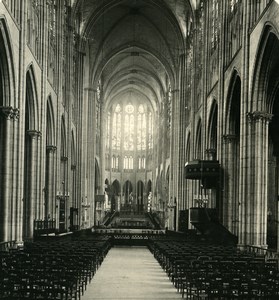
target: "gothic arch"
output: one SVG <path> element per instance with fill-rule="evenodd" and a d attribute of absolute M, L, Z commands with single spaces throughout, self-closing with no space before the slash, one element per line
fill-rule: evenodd
<path fill-rule="evenodd" d="M 76 150 L 76 143 L 73 129 L 72 131 L 71 134 L 71 184 L 70 188 L 71 188 L 72 207 L 77 208 L 78 205 L 77 200 L 76 180 L 76 167 L 77 163 Z"/>
<path fill-rule="evenodd" d="M 36 83 L 33 66 L 31 65 L 30 65 L 27 71 L 26 76 L 26 92 L 25 109 L 26 109 L 25 113 L 25 117 L 28 123 L 28 130 L 35 130 L 39 128 L 39 122 L 38 103 L 37 90 Z"/>
<path fill-rule="evenodd" d="M 225 125 L 226 129 L 226 133 L 231 135 L 235 135 L 239 136 L 240 134 L 240 118 L 241 96 L 241 80 L 239 75 L 237 71 L 235 70 L 234 70 L 231 77 L 227 98 L 226 115 L 225 119 L 227 122 Z"/>
<path fill-rule="evenodd" d="M 11 106 L 14 105 L 18 105 L 14 102 L 19 98 L 15 96 L 15 80 L 14 65 L 9 32 L 6 26 L 6 20 L 1 18 L 0 19 L 0 142 L 0 158 L 1 162 L 0 173 L 0 184 L 1 188 L 0 195 L 0 242 L 13 239 L 12 236 L 12 223 L 17 221 L 17 217 L 14 215 L 15 209 L 10 202 L 11 196 L 10 197 L 11 190 L 9 185 L 12 181 L 11 176 L 13 175 L 11 172 L 12 168 L 11 164 L 15 164 L 10 157 L 13 152 L 13 144 L 14 134 L 8 131 L 9 126 L 8 122 L 13 122 L 8 119 L 16 119 L 18 115 L 18 110 Z M 13 222 L 10 218 L 14 218 Z"/>
<path fill-rule="evenodd" d="M 209 158 L 214 159 L 216 159 L 217 155 L 217 133 L 218 113 L 218 105 L 216 100 L 214 99 L 212 103 L 209 117 L 208 136 L 208 147 L 207 147 Z"/>
<path fill-rule="evenodd" d="M 61 120 L 61 134 L 60 143 L 61 141 L 60 149 L 61 157 L 67 157 L 67 141 L 66 128 L 65 119 L 64 115 L 62 115 Z"/>
<path fill-rule="evenodd" d="M 0 17 L 0 83 L 1 81 L 0 88 L 0 106 L 6 107 L 7 106 L 16 106 L 15 99 L 16 99 L 15 94 L 15 78 L 14 65 L 13 54 L 10 41 L 11 39 L 10 34 L 7 28 L 6 24 L 6 20 Z"/>
<path fill-rule="evenodd" d="M 95 193 L 96 195 L 99 191 L 101 187 L 101 180 L 99 163 L 98 162 L 96 158 L 95 161 Z"/>
<path fill-rule="evenodd" d="M 71 134 L 71 165 L 74 165 L 75 166 L 77 161 L 76 154 L 76 142 L 74 132 L 72 129 Z"/>
<path fill-rule="evenodd" d="M 55 145 L 55 129 L 54 112 L 53 108 L 52 99 L 50 95 L 47 100 L 47 106 L 46 125 L 46 145 Z"/>
<path fill-rule="evenodd" d="M 202 159 L 202 139 L 201 120 L 200 117 L 197 123 L 196 132 L 195 149 L 195 159 Z"/>
<path fill-rule="evenodd" d="M 117 196 L 120 196 L 121 192 L 120 183 L 117 179 L 115 179 L 112 184 L 113 189 L 113 193 Z"/>
<path fill-rule="evenodd" d="M 262 221 L 261 232 L 258 236 L 262 239 L 261 243 L 266 243 L 271 247 L 276 248 L 278 236 L 278 231 L 276 223 L 276 218 L 278 207 L 279 183 L 279 140 L 278 136 L 279 120 L 279 73 L 278 75 L 279 61 L 278 55 L 279 49 L 279 35 L 272 25 L 267 24 L 263 30 L 261 39 L 257 53 L 255 64 L 252 99 L 252 110 L 250 114 L 254 132 L 253 153 L 255 157 L 255 161 L 253 165 L 255 175 L 253 179 L 255 183 L 254 192 L 257 198 L 258 207 L 260 207 Z M 260 173 L 260 178 L 256 175 Z M 257 156 L 260 152 L 260 157 Z"/>
<path fill-rule="evenodd" d="M 278 42 L 279 38 L 279 34 L 271 24 L 266 24 L 263 30 L 260 42 L 258 48 L 254 67 L 252 87 L 251 89 L 252 93 L 252 111 L 256 111 L 267 112 L 271 113 L 275 94 L 277 94 L 279 77 L 278 72 L 278 49 L 279 47 Z"/>
<path fill-rule="evenodd" d="M 139 212 L 143 212 L 144 210 L 144 206 L 145 202 L 144 195 L 145 195 L 144 190 L 144 184 L 142 180 L 139 180 L 137 183 L 136 197 L 137 201 L 137 211 Z"/>
<path fill-rule="evenodd" d="M 185 154 L 185 158 L 186 162 L 189 162 L 191 159 L 191 143 L 190 145 L 191 134 L 192 133 L 188 132 L 186 140 Z"/>
<path fill-rule="evenodd" d="M 149 178 L 147 185 L 147 193 L 153 192 L 152 191 L 152 182 Z"/>
<path fill-rule="evenodd" d="M 36 155 L 38 144 L 38 140 L 42 134 L 35 129 L 38 129 L 38 120 L 37 97 L 36 85 L 34 75 L 32 64 L 28 69 L 26 76 L 26 83 L 25 112 L 25 125 L 24 148 L 24 170 L 23 205 L 23 238 L 28 238 L 32 237 L 33 233 L 33 222 L 38 216 L 36 210 L 38 200 L 35 192 L 37 181 L 38 164 Z"/>
<path fill-rule="evenodd" d="M 132 201 L 132 197 L 129 196 L 131 196 L 133 192 L 133 188 L 132 184 L 130 180 L 128 180 L 124 183 L 123 188 L 124 201 L 125 205 L 129 204 L 130 201 Z"/>
<path fill-rule="evenodd" d="M 239 191 L 240 169 L 240 122 L 241 92 L 241 83 L 240 76 L 235 69 L 232 74 L 227 96 L 226 121 L 225 127 L 226 129 L 226 133 L 223 138 L 224 142 L 225 159 L 223 163 L 224 170 L 223 175 L 223 182 L 224 188 L 223 199 L 224 197 L 222 210 L 223 218 L 223 224 L 233 233 L 237 235 L 238 233 L 239 209 Z"/>
<path fill-rule="evenodd" d="M 54 164 L 55 166 L 56 149 L 55 142 L 54 144 L 55 138 L 55 127 L 54 116 L 51 97 L 49 96 L 47 100 L 46 111 L 46 142 L 45 147 L 46 147 L 45 151 L 46 155 L 45 168 L 45 183 L 44 192 L 45 200 L 44 198 L 45 204 L 45 220 L 55 219 L 55 194 L 56 190 L 54 176 L 55 178 L 55 171 Z"/>

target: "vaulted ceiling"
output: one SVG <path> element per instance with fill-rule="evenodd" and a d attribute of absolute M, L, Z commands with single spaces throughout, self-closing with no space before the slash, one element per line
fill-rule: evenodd
<path fill-rule="evenodd" d="M 128 94 L 131 96 L 135 95 L 144 99 L 148 99 L 155 111 L 166 94 L 169 81 L 174 88 L 177 83 L 180 56 L 185 50 L 185 43 L 192 21 L 193 11 L 196 7 L 198 1 L 176 0 L 77 0 L 74 6 L 76 17 L 79 21 L 79 27 L 80 34 L 86 42 L 86 53 L 89 57 L 89 73 L 91 85 L 95 88 L 100 78 L 103 84 L 104 98 L 107 105 L 115 99 Z"/>

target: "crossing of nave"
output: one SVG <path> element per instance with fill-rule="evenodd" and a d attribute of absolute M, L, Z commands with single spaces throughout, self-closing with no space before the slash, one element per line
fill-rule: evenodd
<path fill-rule="evenodd" d="M 179 294 L 157 261 L 147 247 L 139 246 L 134 247 L 116 246 L 111 249 L 89 285 L 81 298 L 83 300 L 97 300 L 111 299 L 115 300 L 122 299 L 143 299 L 147 300 L 158 299 L 181 299 L 181 294 Z"/>

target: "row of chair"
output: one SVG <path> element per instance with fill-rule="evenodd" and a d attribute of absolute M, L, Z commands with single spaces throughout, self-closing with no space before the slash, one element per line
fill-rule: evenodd
<path fill-rule="evenodd" d="M 182 296 L 188 299 L 233 299 L 237 298 L 246 299 L 279 299 L 279 282 L 278 261 L 274 259 L 267 259 L 263 256 L 257 256 L 251 253 L 246 253 L 238 250 L 236 246 L 226 246 L 211 244 L 205 241 L 191 240 L 180 240 L 162 237 L 150 240 L 150 249 L 156 258 L 168 275 L 170 279 Z"/>
<path fill-rule="evenodd" d="M 0 259 L 1 263 L 0 272 L 0 299 L 18 300 L 23 299 L 80 299 L 86 289 L 87 284 L 90 282 L 109 250 L 111 246 L 109 239 L 90 240 L 78 238 L 78 240 L 60 241 L 41 241 L 26 243 L 24 249 L 12 249 L 0 253 Z"/>

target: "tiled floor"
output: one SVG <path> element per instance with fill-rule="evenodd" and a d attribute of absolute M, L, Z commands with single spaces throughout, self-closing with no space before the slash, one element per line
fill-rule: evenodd
<path fill-rule="evenodd" d="M 95 275 L 81 299 L 83 300 L 110 299 L 116 300 L 121 299 L 143 299 L 147 300 L 160 299 L 181 299 L 181 295 L 176 290 L 167 276 L 153 256 L 146 247 L 113 247 L 110 251 L 99 269 Z"/>

